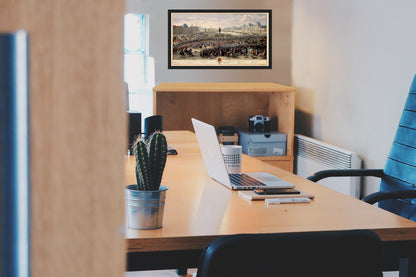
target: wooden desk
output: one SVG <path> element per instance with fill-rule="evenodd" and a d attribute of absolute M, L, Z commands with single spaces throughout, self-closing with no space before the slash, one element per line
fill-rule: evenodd
<path fill-rule="evenodd" d="M 165 132 L 169 145 L 178 150 L 178 156 L 169 156 L 162 183 L 168 187 L 163 228 L 156 230 L 139 230 L 127 229 L 126 233 L 129 270 L 148 269 L 157 267 L 164 268 L 175 268 L 175 264 L 189 266 L 196 261 L 194 256 L 213 239 L 226 235 L 240 233 L 268 233 L 337 230 L 368 229 L 375 231 L 392 251 L 409 251 L 415 246 L 416 236 L 416 222 L 411 221 L 309 181 L 305 179 L 247 156 L 243 156 L 242 167 L 244 172 L 266 171 L 296 185 L 299 189 L 315 195 L 315 199 L 310 203 L 265 206 L 263 201 L 250 202 L 240 197 L 236 191 L 232 191 L 209 178 L 204 166 L 195 135 L 188 131 Z M 126 160 L 126 172 L 127 184 L 134 183 L 134 159 L 131 157 Z M 156 264 L 164 258 L 161 258 L 153 264 L 151 260 L 145 261 L 144 257 L 163 254 L 173 254 L 167 258 L 165 264 Z M 178 251 L 191 254 L 186 258 L 189 264 L 182 264 L 174 260 Z"/>

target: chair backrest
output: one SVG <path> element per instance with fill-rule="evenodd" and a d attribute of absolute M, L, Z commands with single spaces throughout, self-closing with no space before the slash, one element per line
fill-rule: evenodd
<path fill-rule="evenodd" d="M 415 189 L 416 179 L 416 76 L 415 74 L 405 105 L 399 124 L 394 141 L 384 168 L 384 172 L 386 176 L 381 180 L 380 191 L 385 191 L 406 190 Z M 416 199 L 401 199 L 397 200 L 384 200 L 379 202 L 379 207 L 390 211 L 402 216 L 416 221 Z"/>
<path fill-rule="evenodd" d="M 293 277 L 302 276 L 312 277 L 317 276 L 323 277 L 330 276 L 344 277 L 349 276 L 360 277 L 383 276 L 380 269 L 381 253 L 381 242 L 379 237 L 373 232 L 366 230 L 353 230 L 347 231 L 312 232 L 271 234 L 244 234 L 225 236 L 214 241 L 202 252 L 198 269 L 197 277 L 209 277 L 236 276 L 240 277 L 251 276 L 289 276 Z"/>

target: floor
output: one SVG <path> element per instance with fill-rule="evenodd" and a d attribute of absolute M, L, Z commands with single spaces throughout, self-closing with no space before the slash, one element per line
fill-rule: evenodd
<path fill-rule="evenodd" d="M 155 271 L 141 271 L 129 272 L 125 272 L 125 273 L 124 277 L 178 277 L 179 275 L 176 274 L 176 270 L 159 270 Z M 195 277 L 196 275 L 196 269 L 188 269 L 188 274 L 186 275 L 180 275 L 180 276 L 187 277 Z"/>
<path fill-rule="evenodd" d="M 126 272 L 124 276 L 125 277 L 178 277 L 175 270 L 160 270 L 156 271 L 144 271 L 138 272 L 140 271 L 132 272 Z M 394 277 L 399 276 L 397 272 L 384 272 L 382 277 Z M 196 275 L 196 269 L 189 269 L 187 275 L 180 275 L 182 276 L 191 277 L 195 277 Z"/>
<path fill-rule="evenodd" d="M 399 272 L 398 271 L 396 272 L 383 272 L 383 277 L 397 277 L 399 276 Z"/>

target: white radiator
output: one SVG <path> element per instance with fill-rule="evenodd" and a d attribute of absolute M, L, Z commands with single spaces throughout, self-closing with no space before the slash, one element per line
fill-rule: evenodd
<path fill-rule="evenodd" d="M 306 178 L 318 171 L 332 169 L 360 169 L 362 165 L 362 161 L 357 157 L 356 153 L 344 149 L 301 135 L 295 135 L 295 161 L 294 168 L 295 174 Z M 357 177 L 333 177 L 320 180 L 318 183 L 345 194 L 349 195 L 358 199 L 360 198 L 361 184 L 361 178 Z"/>

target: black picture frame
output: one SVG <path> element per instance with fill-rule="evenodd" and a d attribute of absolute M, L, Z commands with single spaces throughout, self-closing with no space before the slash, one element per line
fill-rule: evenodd
<path fill-rule="evenodd" d="M 168 69 L 272 69 L 272 10 L 262 9 L 238 10 L 201 9 L 197 10 L 168 10 Z"/>

